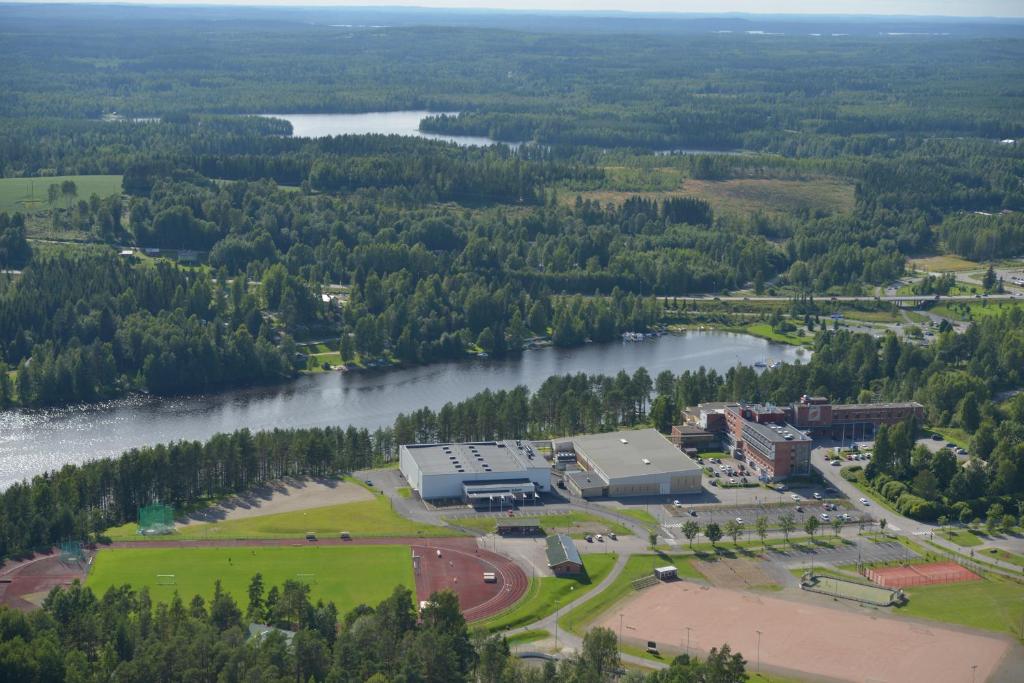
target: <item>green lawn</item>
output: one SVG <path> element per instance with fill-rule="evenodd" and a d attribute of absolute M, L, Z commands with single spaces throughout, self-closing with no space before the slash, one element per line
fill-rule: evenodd
<path fill-rule="evenodd" d="M 103 549 L 97 555 L 86 584 L 101 596 L 108 587 L 129 583 L 136 588 L 148 586 L 155 601 L 167 601 L 176 590 L 186 602 L 196 593 L 210 599 L 215 579 L 219 578 L 225 590 L 233 596 L 243 611 L 247 605 L 247 588 L 252 575 L 262 573 L 266 590 L 289 579 L 295 580 L 299 574 L 313 574 L 311 585 L 311 598 L 334 601 L 342 615 L 361 603 L 374 605 L 389 596 L 396 584 L 414 588 L 414 579 L 407 546 L 366 546 L 238 547 L 228 548 L 159 548 Z M 175 586 L 157 585 L 157 574 L 175 574 Z"/>
<path fill-rule="evenodd" d="M 103 197 L 121 193 L 122 175 L 88 175 L 84 176 L 62 176 L 31 178 L 0 178 L 0 211 L 20 212 L 43 210 L 52 208 L 47 199 L 48 189 L 51 184 L 60 184 L 65 180 L 71 180 L 76 183 L 77 192 L 76 199 L 87 200 L 93 194 Z M 64 208 L 65 200 L 61 197 L 54 206 Z"/>
<path fill-rule="evenodd" d="M 657 519 L 647 511 L 637 508 L 624 508 L 616 511 L 622 514 L 631 517 L 649 528 L 655 528 L 659 526 Z"/>
<path fill-rule="evenodd" d="M 976 552 L 976 555 L 981 558 L 992 558 L 1019 566 L 1024 567 L 1024 556 L 1001 549 L 994 548 L 990 548 L 983 551 Z"/>
<path fill-rule="evenodd" d="M 580 635 L 591 622 L 609 609 L 620 600 L 633 593 L 632 582 L 637 579 L 651 575 L 655 566 L 673 565 L 677 567 L 679 576 L 683 578 L 704 579 L 702 575 L 693 567 L 690 556 L 669 556 L 664 554 L 634 555 L 629 558 L 619 576 L 595 598 L 571 610 L 559 619 L 559 625 Z"/>
<path fill-rule="evenodd" d="M 336 537 L 340 531 L 348 531 L 355 536 L 389 537 L 402 536 L 414 537 L 449 536 L 458 534 L 447 528 L 413 522 L 402 517 L 393 511 L 389 500 L 381 495 L 371 500 L 247 518 L 215 523 L 193 523 L 168 536 L 143 539 L 136 534 L 137 524 L 131 523 L 111 529 L 106 532 L 113 540 L 158 540 L 257 538 L 300 538 L 311 531 L 323 537 Z"/>
<path fill-rule="evenodd" d="M 983 580 L 952 584 L 916 587 L 907 589 L 909 601 L 905 606 L 898 609 L 897 613 L 988 630 L 1005 632 L 1018 635 L 1024 615 L 1024 585 L 998 576 L 992 576 Z"/>
<path fill-rule="evenodd" d="M 766 323 L 752 323 L 736 327 L 735 331 L 745 333 L 758 337 L 779 343 L 799 346 L 803 345 L 808 346 L 813 344 L 813 335 L 802 337 L 792 334 L 784 334 L 776 332 L 772 329 L 771 325 Z M 735 328 L 730 327 L 726 327 L 727 331 Z"/>
<path fill-rule="evenodd" d="M 970 302 L 951 302 L 939 304 L 931 309 L 936 314 L 959 320 L 974 320 L 999 314 L 1012 308 L 1020 308 L 1024 302 L 1018 301 L 994 300 L 989 301 L 981 300 Z"/>
<path fill-rule="evenodd" d="M 619 535 L 630 535 L 630 530 L 622 524 L 598 516 L 577 512 L 531 516 L 528 510 L 520 513 L 519 518 L 537 519 L 546 533 L 568 533 L 575 537 L 581 537 L 587 533 L 599 533 L 603 530 L 611 531 Z M 495 533 L 497 521 L 495 517 L 485 517 L 455 518 L 445 518 L 447 522 L 466 528 L 476 530 L 482 533 Z"/>
<path fill-rule="evenodd" d="M 587 575 L 579 578 L 559 577 L 543 577 L 533 579 L 526 595 L 515 605 L 507 611 L 481 622 L 475 625 L 493 631 L 504 630 L 526 625 L 534 622 L 547 616 L 591 590 L 602 581 L 614 565 L 618 555 L 612 554 L 585 554 L 583 558 Z"/>
<path fill-rule="evenodd" d="M 938 532 L 940 536 L 962 547 L 972 547 L 982 545 L 982 540 L 976 535 L 968 529 L 946 529 Z"/>

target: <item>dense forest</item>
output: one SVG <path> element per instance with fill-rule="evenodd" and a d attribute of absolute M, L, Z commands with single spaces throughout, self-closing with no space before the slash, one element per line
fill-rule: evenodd
<path fill-rule="evenodd" d="M 5 681 L 97 681 L 187 683 L 198 681 L 258 681 L 266 683 L 352 683 L 397 681 L 435 683 L 474 681 L 481 683 L 595 683 L 622 679 L 631 683 L 736 683 L 747 679 L 745 659 L 726 645 L 711 649 L 704 661 L 681 654 L 667 669 L 651 673 L 633 671 L 623 677 L 617 637 L 610 629 L 596 628 L 586 633 L 579 654 L 539 668 L 519 664 L 503 635 L 469 630 L 452 591 L 435 592 L 421 611 L 415 610 L 413 593 L 400 585 L 379 605 L 361 605 L 340 616 L 333 603 L 311 602 L 308 585 L 293 580 L 267 588 L 260 574 L 253 576 L 246 596 L 231 596 L 217 582 L 208 603 L 202 596 L 174 596 L 168 603 L 154 602 L 147 587 L 137 591 L 128 586 L 112 588 L 100 597 L 78 583 L 49 593 L 40 611 L 28 615 L 0 607 L 0 670 Z M 251 622 L 273 626 L 264 636 L 248 636 Z"/>
<path fill-rule="evenodd" d="M 911 448 L 920 425 L 908 425 L 878 434 L 882 453 L 866 474 L 879 489 L 892 480 L 905 482 L 889 490 L 904 513 L 932 521 L 941 515 L 982 517 L 994 503 L 1016 512 L 1018 501 L 1024 501 L 1024 469 L 1019 465 L 1024 447 L 1024 394 L 1002 403 L 992 399 L 1002 390 L 1024 382 L 1020 345 L 1004 343 L 1023 334 L 1024 312 L 1014 310 L 985 319 L 961 335 L 947 329 L 933 347 L 922 348 L 889 335 L 880 340 L 869 335 L 827 331 L 818 336 L 811 360 L 759 372 L 739 365 L 723 375 L 713 371 L 663 372 L 653 379 L 643 368 L 633 374 L 556 376 L 548 379 L 535 393 L 521 387 L 511 391 L 484 391 L 465 401 L 399 416 L 392 427 L 374 431 L 332 428 L 218 435 L 206 443 L 180 442 L 129 451 L 120 457 L 72 465 L 12 486 L 0 495 L 0 556 L 18 555 L 69 537 L 97 537 L 105 528 L 134 520 L 138 507 L 157 499 L 179 506 L 240 491 L 285 476 L 326 476 L 394 461 L 401 443 L 470 441 L 512 438 L 538 438 L 594 432 L 651 423 L 667 433 L 684 406 L 715 400 L 766 401 L 783 405 L 805 394 L 826 395 L 837 401 L 916 399 L 925 405 L 929 424 L 960 427 L 971 437 L 972 466 L 957 470 L 948 451 L 935 456 Z"/>
<path fill-rule="evenodd" d="M 5 7 L 0 43 L 8 57 L 0 66 L 0 179 L 121 175 L 123 194 L 80 196 L 66 179 L 47 203 L 0 210 L 0 267 L 23 275 L 0 275 L 0 364 L 0 403 L 33 406 L 95 400 L 138 389 L 166 395 L 278 380 L 308 368 L 293 340 L 331 340 L 343 363 L 412 363 L 517 351 L 536 337 L 564 347 L 649 328 L 662 317 L 651 297 L 779 288 L 789 294 L 865 294 L 905 274 L 907 257 L 947 250 L 977 260 L 1024 254 L 1024 145 L 1002 143 L 1024 135 L 1022 94 L 1002 85 L 1022 78 L 1022 42 L 1011 27 L 979 26 L 915 39 L 857 31 L 848 36 L 710 34 L 691 22 L 643 23 L 644 43 L 596 20 L 570 31 L 561 20 L 514 22 L 521 30 L 495 30 L 486 18 L 394 14 L 384 25 L 345 25 L 332 12 L 240 11 L 230 30 L 217 10 L 77 8 L 58 16 L 46 9 Z M 422 129 L 530 143 L 473 147 L 395 135 L 292 136 L 292 124 L 263 112 L 358 112 L 400 109 L 458 112 L 424 119 Z M 853 188 L 852 207 L 730 212 L 687 192 L 688 182 L 768 181 L 810 182 L 824 178 Z M 112 256 L 124 246 L 189 255 L 182 268 Z M 737 154 L 670 153 L 681 148 L 743 151 Z M 111 245 L 109 253 L 77 246 L 82 241 Z"/>

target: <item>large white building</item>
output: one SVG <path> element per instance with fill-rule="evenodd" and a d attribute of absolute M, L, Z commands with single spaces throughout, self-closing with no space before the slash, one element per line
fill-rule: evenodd
<path fill-rule="evenodd" d="M 499 506 L 532 501 L 539 497 L 539 493 L 550 491 L 550 464 L 525 441 L 508 441 L 452 444 L 412 444 L 400 446 L 400 469 L 411 487 L 424 499 L 459 499 L 478 504 Z"/>
<path fill-rule="evenodd" d="M 555 442 L 555 453 L 574 452 L 580 471 L 567 473 L 565 480 L 570 490 L 577 495 L 588 497 L 621 497 L 647 495 L 663 495 L 697 493 L 701 491 L 701 466 L 683 453 L 654 428 L 573 437 Z"/>

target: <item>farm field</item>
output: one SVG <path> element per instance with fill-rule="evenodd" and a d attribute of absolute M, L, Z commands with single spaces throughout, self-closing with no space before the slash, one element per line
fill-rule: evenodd
<path fill-rule="evenodd" d="M 212 523 L 193 523 L 172 535 L 142 539 L 136 532 L 137 524 L 131 523 L 111 529 L 106 532 L 113 540 L 132 540 L 157 542 L 161 540 L 224 539 L 298 538 L 309 532 L 315 532 L 324 538 L 336 537 L 340 531 L 348 531 L 355 536 L 372 537 L 427 537 L 454 536 L 459 534 L 443 527 L 418 523 L 405 519 L 393 511 L 388 500 L 380 495 L 368 501 L 355 502 Z"/>
<path fill-rule="evenodd" d="M 952 254 L 935 256 L 918 259 L 910 260 L 909 265 L 912 269 L 934 273 L 939 272 L 956 272 L 983 269 L 983 265 L 977 262 L 964 259 Z"/>
<path fill-rule="evenodd" d="M 651 191 L 638 191 L 614 189 L 563 193 L 563 201 L 573 203 L 577 195 L 586 200 L 596 200 L 603 204 L 619 204 L 632 196 L 661 200 L 671 197 L 694 197 L 707 200 L 716 213 L 748 214 L 758 212 L 785 214 L 808 210 L 849 214 L 854 209 L 854 185 L 840 179 L 823 177 L 805 180 L 763 179 L 746 178 L 717 181 L 686 179 L 674 189 Z M 673 177 L 672 173 L 664 173 L 662 183 Z M 612 175 L 613 186 L 616 176 Z"/>
<path fill-rule="evenodd" d="M 81 176 L 60 176 L 29 178 L 0 178 L 0 211 L 14 212 L 18 211 L 25 212 L 51 208 L 47 200 L 47 193 L 50 185 L 59 184 L 66 180 L 75 182 L 77 190 L 76 200 L 87 199 L 93 194 L 103 197 L 121 193 L 122 175 L 83 175 Z M 64 207 L 64 200 L 59 198 L 55 206 Z"/>
<path fill-rule="evenodd" d="M 319 599 L 334 601 L 342 615 L 361 603 L 374 605 L 388 596 L 397 584 L 415 588 L 408 546 L 373 545 L 369 546 L 185 548 L 122 548 L 100 550 L 86 584 L 100 596 L 109 588 L 127 583 L 136 588 L 148 586 L 154 601 L 167 602 L 176 591 L 186 603 L 196 593 L 207 599 L 212 595 L 215 579 L 220 578 L 224 590 L 232 595 L 243 611 L 247 605 L 247 589 L 252 576 L 259 571 L 263 576 L 265 591 L 288 580 L 295 580 L 299 574 L 313 574 L 310 597 L 314 602 Z M 157 574 L 175 574 L 175 585 L 157 585 Z"/>

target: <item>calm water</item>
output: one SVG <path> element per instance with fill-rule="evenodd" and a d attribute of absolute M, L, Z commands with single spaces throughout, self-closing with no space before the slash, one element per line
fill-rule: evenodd
<path fill-rule="evenodd" d="M 70 463 L 119 454 L 130 448 L 183 439 L 206 439 L 215 433 L 247 427 L 252 430 L 349 424 L 372 429 L 391 425 L 397 414 L 428 406 L 437 410 L 446 402 L 462 400 L 486 388 L 497 390 L 523 385 L 535 390 L 550 375 L 581 372 L 611 374 L 646 367 L 652 378 L 665 368 L 677 373 L 702 366 L 722 372 L 738 363 L 749 364 L 765 358 L 791 362 L 801 358 L 799 350 L 745 335 L 715 332 L 693 332 L 642 343 L 595 344 L 573 349 L 540 349 L 507 360 L 481 359 L 375 372 L 329 373 L 306 376 L 280 386 L 189 397 L 165 398 L 134 396 L 98 405 L 48 410 L 0 412 L 0 489 L 26 477 Z"/>
<path fill-rule="evenodd" d="M 429 116 L 444 113 L 452 115 L 457 112 L 395 111 L 352 114 L 268 114 L 264 115 L 289 121 L 293 127 L 293 136 L 314 138 L 338 135 L 362 135 L 366 134 L 399 135 L 454 142 L 463 146 L 487 146 L 499 142 L 486 137 L 441 135 L 419 131 L 420 121 Z M 505 143 L 514 149 L 519 143 Z"/>

